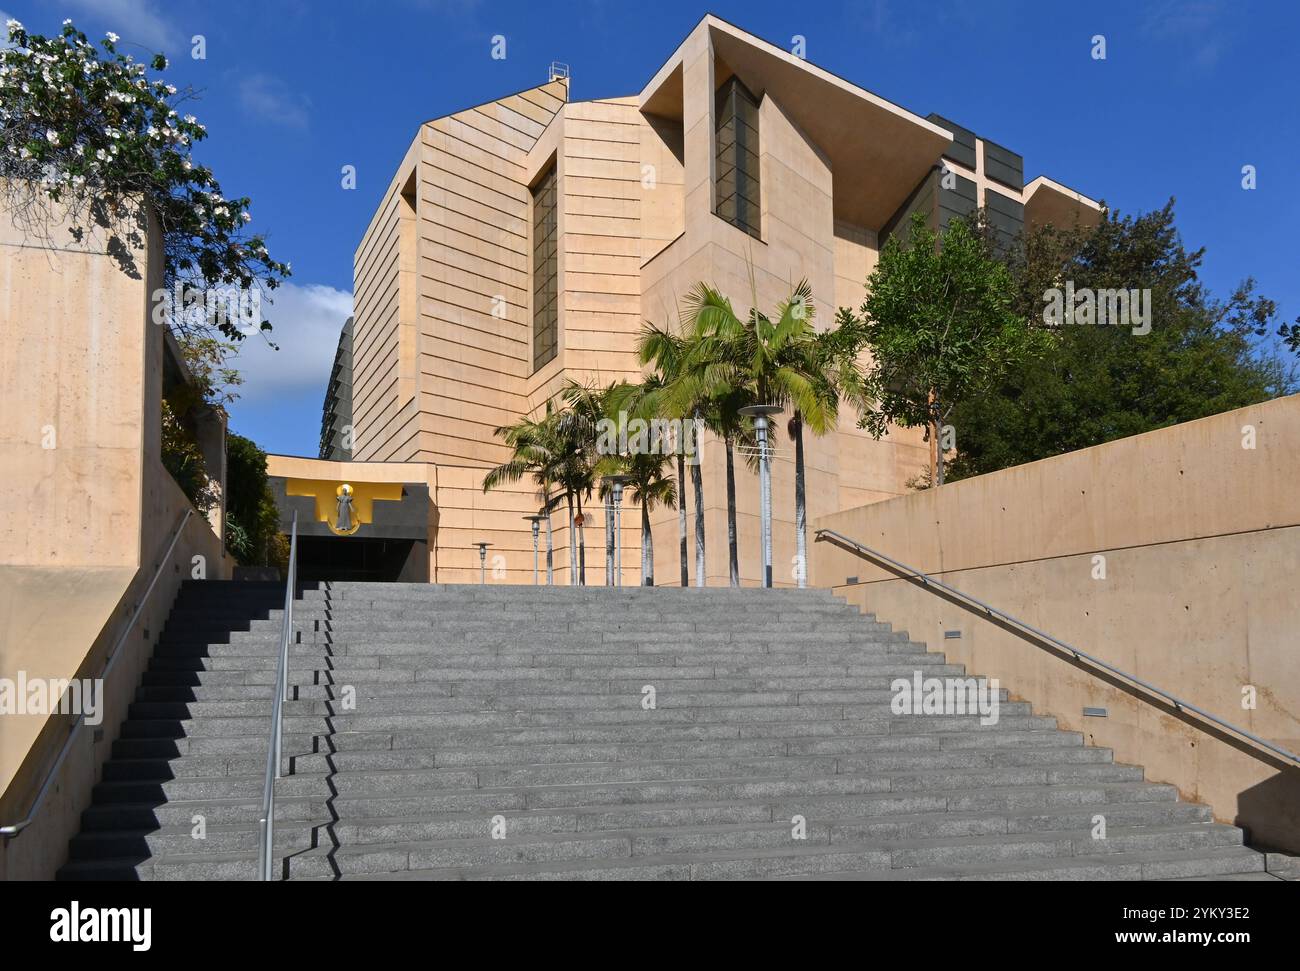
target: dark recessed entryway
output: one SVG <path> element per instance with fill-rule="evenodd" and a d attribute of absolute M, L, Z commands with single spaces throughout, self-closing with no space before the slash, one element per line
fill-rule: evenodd
<path fill-rule="evenodd" d="M 299 536 L 298 573 L 302 582 L 340 580 L 404 582 L 428 582 L 428 563 L 427 544 L 416 540 L 356 537 L 318 536 Z"/>

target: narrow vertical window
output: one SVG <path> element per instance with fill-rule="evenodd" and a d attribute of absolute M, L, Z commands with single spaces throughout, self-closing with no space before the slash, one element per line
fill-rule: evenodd
<path fill-rule="evenodd" d="M 557 240 L 557 189 L 556 170 L 553 165 L 532 190 L 533 214 L 533 366 L 534 372 L 556 357 L 558 343 Z"/>
<path fill-rule="evenodd" d="M 757 101 L 737 77 L 731 77 L 719 90 L 716 97 L 716 215 L 754 237 L 761 238 L 759 167 L 759 113 Z"/>

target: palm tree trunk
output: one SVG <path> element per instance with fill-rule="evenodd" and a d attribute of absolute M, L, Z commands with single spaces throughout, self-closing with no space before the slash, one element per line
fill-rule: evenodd
<path fill-rule="evenodd" d="M 606 568 L 606 586 L 615 586 L 615 531 L 616 527 L 612 495 L 606 497 L 605 504 Z"/>
<path fill-rule="evenodd" d="M 552 520 L 549 505 L 549 495 L 548 498 L 548 505 L 546 511 L 546 554 L 547 586 L 553 586 L 553 543 Z"/>
<path fill-rule="evenodd" d="M 566 498 L 568 505 L 569 514 L 570 578 L 570 585 L 577 585 L 576 552 L 574 505 L 573 495 L 571 491 L 566 493 Z"/>
<path fill-rule="evenodd" d="M 696 584 L 697 587 L 703 587 L 705 583 L 705 533 L 702 471 L 699 461 L 699 450 L 697 444 L 697 454 L 691 468 L 691 476 L 695 501 Z M 696 432 L 698 444 L 701 420 L 697 411 L 695 419 L 697 425 Z"/>
<path fill-rule="evenodd" d="M 733 442 L 729 436 L 725 441 L 726 449 L 726 478 L 730 583 L 731 587 L 740 587 L 738 564 L 737 532 L 736 517 L 736 492 L 734 468 Z"/>
<path fill-rule="evenodd" d="M 687 521 L 685 471 L 685 458 L 680 449 L 677 456 L 677 482 L 678 504 L 679 539 L 681 586 L 685 587 L 689 586 L 689 565 L 687 531 Z"/>
<path fill-rule="evenodd" d="M 654 565 L 653 538 L 650 523 L 648 504 L 642 502 L 642 586 L 654 586 Z"/>
<path fill-rule="evenodd" d="M 640 583 L 643 587 L 647 585 L 647 562 L 646 558 L 647 546 L 648 513 L 644 502 L 641 507 L 641 532 L 640 543 L 641 565 L 641 576 Z"/>
<path fill-rule="evenodd" d="M 791 435 L 794 441 L 795 459 L 795 490 L 797 558 L 796 562 L 798 587 L 803 588 L 807 586 L 807 553 L 806 530 L 807 517 L 805 485 L 805 464 L 802 431 L 802 415 L 796 409 L 791 420 Z"/>
<path fill-rule="evenodd" d="M 578 552 L 578 567 L 579 585 L 586 586 L 585 567 L 585 536 L 582 506 L 582 494 L 578 491 L 577 498 L 577 509 L 578 521 L 577 530 Z"/>

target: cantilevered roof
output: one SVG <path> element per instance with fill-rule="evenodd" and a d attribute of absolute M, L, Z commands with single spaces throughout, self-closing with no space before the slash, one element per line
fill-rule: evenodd
<path fill-rule="evenodd" d="M 952 141 L 951 132 L 710 14 L 705 17 L 640 94 L 640 110 L 669 117 L 680 117 L 683 53 L 700 31 L 708 31 L 715 55 L 759 97 L 768 93 L 826 155 L 832 166 L 835 216 L 875 230 L 882 226 L 898 209 Z"/>
<path fill-rule="evenodd" d="M 1102 216 L 1100 203 L 1044 176 L 1039 176 L 1024 187 L 1025 224 L 1039 226 L 1050 224 L 1062 228 L 1069 228 L 1076 224 L 1086 227 L 1095 226 Z"/>

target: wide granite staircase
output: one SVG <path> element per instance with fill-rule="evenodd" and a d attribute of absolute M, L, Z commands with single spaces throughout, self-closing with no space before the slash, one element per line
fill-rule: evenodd
<path fill-rule="evenodd" d="M 1219 877 L 1267 879 L 1263 855 L 1243 846 L 1239 828 L 1213 823 L 1206 807 L 1179 802 L 1173 787 L 1143 781 L 1143 772 L 1004 696 L 996 724 L 982 725 L 978 715 L 893 715 L 890 686 L 895 678 L 959 676 L 963 669 L 823 591 L 470 586 L 334 583 L 305 590 L 297 603 L 284 728 L 285 775 L 277 785 L 276 875 L 291 879 L 1165 879 Z M 65 879 L 253 879 L 283 592 L 275 583 L 186 583 L 60 874 Z M 1106 838 L 1093 838 L 1098 815 L 1105 817 Z"/>

